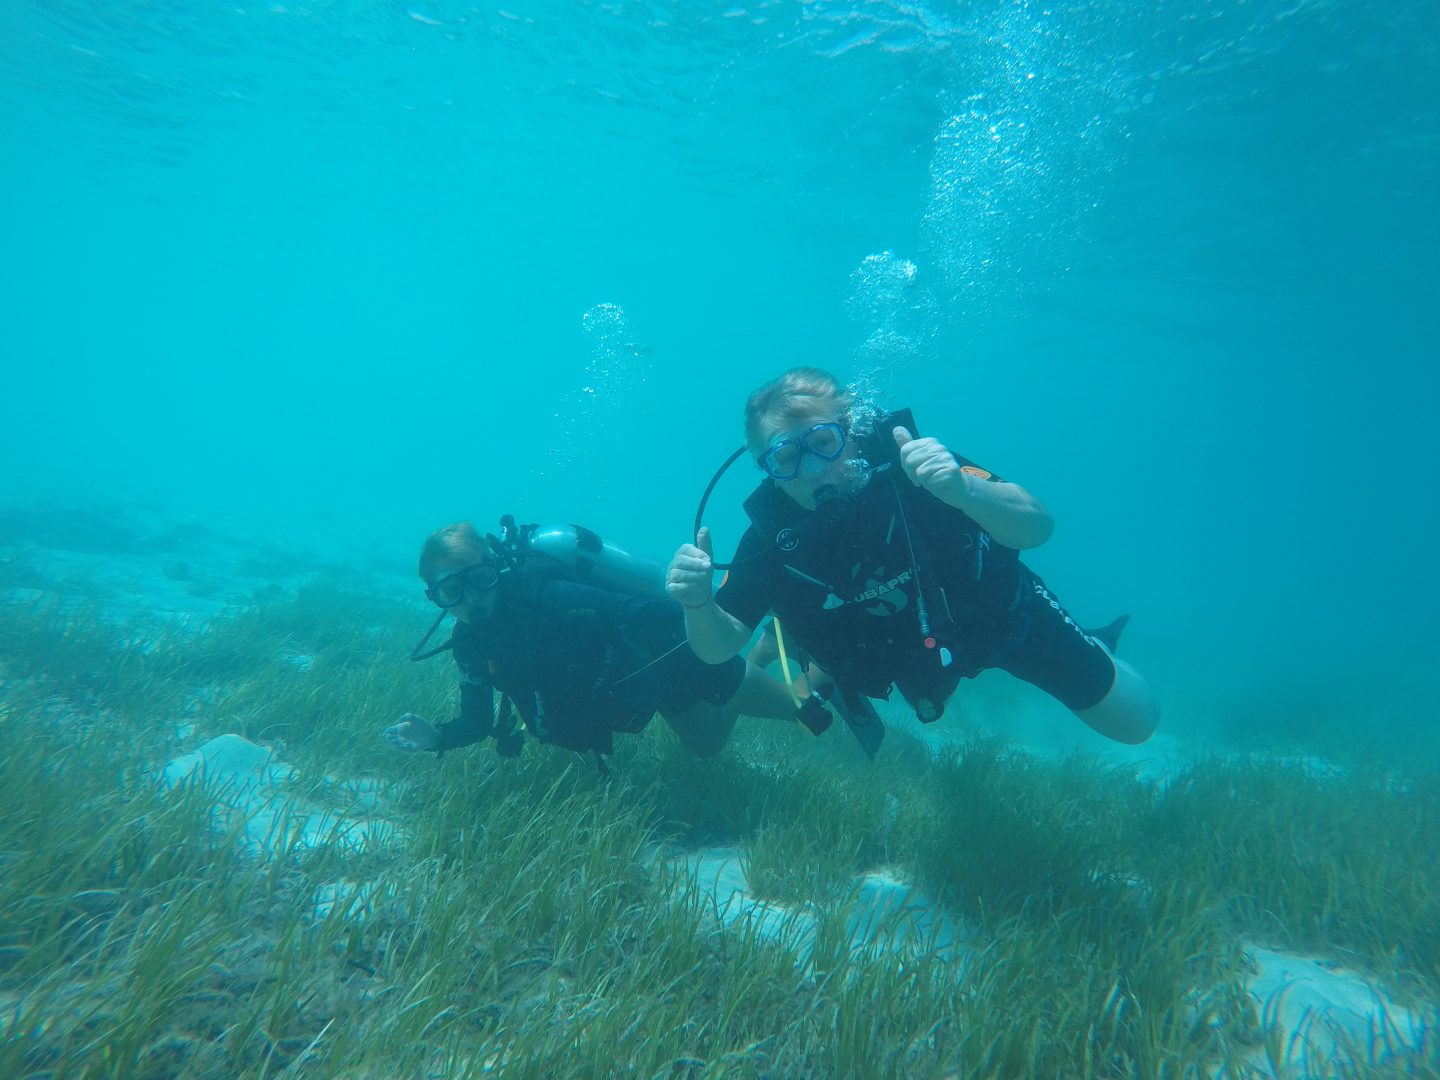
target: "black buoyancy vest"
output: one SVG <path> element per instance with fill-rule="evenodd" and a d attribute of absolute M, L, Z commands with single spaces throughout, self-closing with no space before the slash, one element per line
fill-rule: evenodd
<path fill-rule="evenodd" d="M 562 614 L 544 609 L 541 596 L 552 582 L 569 582 L 572 576 L 552 560 L 530 556 L 501 581 L 496 610 L 483 631 L 471 631 L 466 659 L 484 664 L 492 687 L 511 697 L 530 731 L 537 738 L 572 750 L 610 752 L 612 732 L 636 732 L 645 726 L 662 696 L 664 683 L 642 676 L 656 659 L 657 643 L 638 640 L 623 624 L 615 626 L 615 637 L 594 655 L 558 656 L 551 647 L 572 629 Z"/>
<path fill-rule="evenodd" d="M 872 469 L 869 483 L 853 496 L 807 512 L 770 480 L 763 481 L 744 505 L 759 538 L 773 546 L 787 580 L 774 607 L 789 635 L 839 682 L 874 697 L 887 696 L 891 682 L 917 681 L 939 666 L 940 646 L 948 650 L 953 670 L 965 676 L 978 673 L 1002 636 L 1019 596 L 1019 552 L 997 543 L 972 518 L 912 484 L 901 469 L 889 432 L 896 423 L 913 429 L 907 410 L 881 418 L 873 432 L 859 437 L 860 450 Z M 928 617 L 929 634 L 921 633 L 921 598 Z"/>

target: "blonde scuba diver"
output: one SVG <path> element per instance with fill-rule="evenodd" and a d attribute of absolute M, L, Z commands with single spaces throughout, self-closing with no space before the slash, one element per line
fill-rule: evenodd
<path fill-rule="evenodd" d="M 924 723 L 938 719 L 961 680 L 998 667 L 1045 690 L 1096 731 L 1119 742 L 1139 743 L 1151 736 L 1158 719 L 1158 703 L 1144 678 L 1113 655 L 1125 616 L 1098 630 L 1084 630 L 1018 554 L 1048 540 L 1054 524 L 1042 505 L 1024 489 L 954 453 L 934 438 L 919 438 L 909 411 L 887 414 L 863 407 L 832 375 L 814 368 L 795 368 L 757 390 L 746 403 L 746 448 L 766 476 L 744 504 L 750 522 L 717 593 L 711 591 L 715 562 L 708 530 L 696 521 L 696 543 L 681 545 L 667 569 L 667 591 L 684 605 L 688 639 L 701 660 L 723 663 L 745 646 L 767 613 L 775 613 L 788 639 L 836 682 L 832 697 L 874 730 L 856 731 L 872 754 L 883 732 L 870 702 L 898 690 Z"/>

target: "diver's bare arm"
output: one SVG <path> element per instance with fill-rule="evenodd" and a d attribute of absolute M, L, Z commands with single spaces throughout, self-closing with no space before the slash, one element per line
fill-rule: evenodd
<path fill-rule="evenodd" d="M 893 431 L 904 470 L 912 482 L 930 492 L 942 501 L 965 512 L 1002 545 L 1019 549 L 1036 547 L 1048 540 L 1053 531 L 1053 519 L 1040 501 L 1019 485 L 966 471 L 945 446 L 934 438 L 913 439 L 904 427 L 896 427 Z"/>
<path fill-rule="evenodd" d="M 752 631 L 715 604 L 713 597 L 713 545 L 708 527 L 698 529 L 695 544 L 682 544 L 673 557 L 666 574 L 666 593 L 685 607 L 685 623 L 688 640 L 697 657 L 706 663 L 719 664 L 736 655 L 749 640 Z"/>
<path fill-rule="evenodd" d="M 739 653 L 752 636 L 752 630 L 720 607 L 712 599 L 701 606 L 687 609 L 685 613 L 686 632 L 691 648 L 699 659 L 710 664 L 723 663 Z"/>
<path fill-rule="evenodd" d="M 957 470 L 955 480 L 942 489 L 930 488 L 937 498 L 963 511 L 1000 543 L 1011 548 L 1024 549 L 1037 547 L 1046 542 L 1053 532 L 1053 519 L 1042 503 L 1020 485 L 1006 481 L 999 482 L 981 479 Z"/>

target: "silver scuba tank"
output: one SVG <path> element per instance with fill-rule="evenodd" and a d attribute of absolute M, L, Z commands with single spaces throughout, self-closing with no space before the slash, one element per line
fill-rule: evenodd
<path fill-rule="evenodd" d="M 659 564 L 634 555 L 604 540 L 592 531 L 581 526 L 539 524 L 530 526 L 524 542 L 527 548 L 554 559 L 565 568 L 574 581 L 618 592 L 663 597 L 667 595 L 664 585 L 664 570 Z"/>

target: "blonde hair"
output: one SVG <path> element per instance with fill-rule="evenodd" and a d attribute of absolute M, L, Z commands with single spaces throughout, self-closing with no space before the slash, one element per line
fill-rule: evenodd
<path fill-rule="evenodd" d="M 762 428 L 767 420 L 778 419 L 787 426 L 822 416 L 844 419 L 854 400 L 853 395 L 841 385 L 834 375 L 816 367 L 795 367 L 754 391 L 747 400 L 745 407 L 745 443 L 752 453 L 760 454 L 764 449 Z"/>
<path fill-rule="evenodd" d="M 472 564 L 485 561 L 489 553 L 488 546 L 479 531 L 470 522 L 459 522 L 447 525 L 435 531 L 425 540 L 419 560 L 419 576 L 428 582 L 432 573 L 441 565 L 448 563 Z"/>

